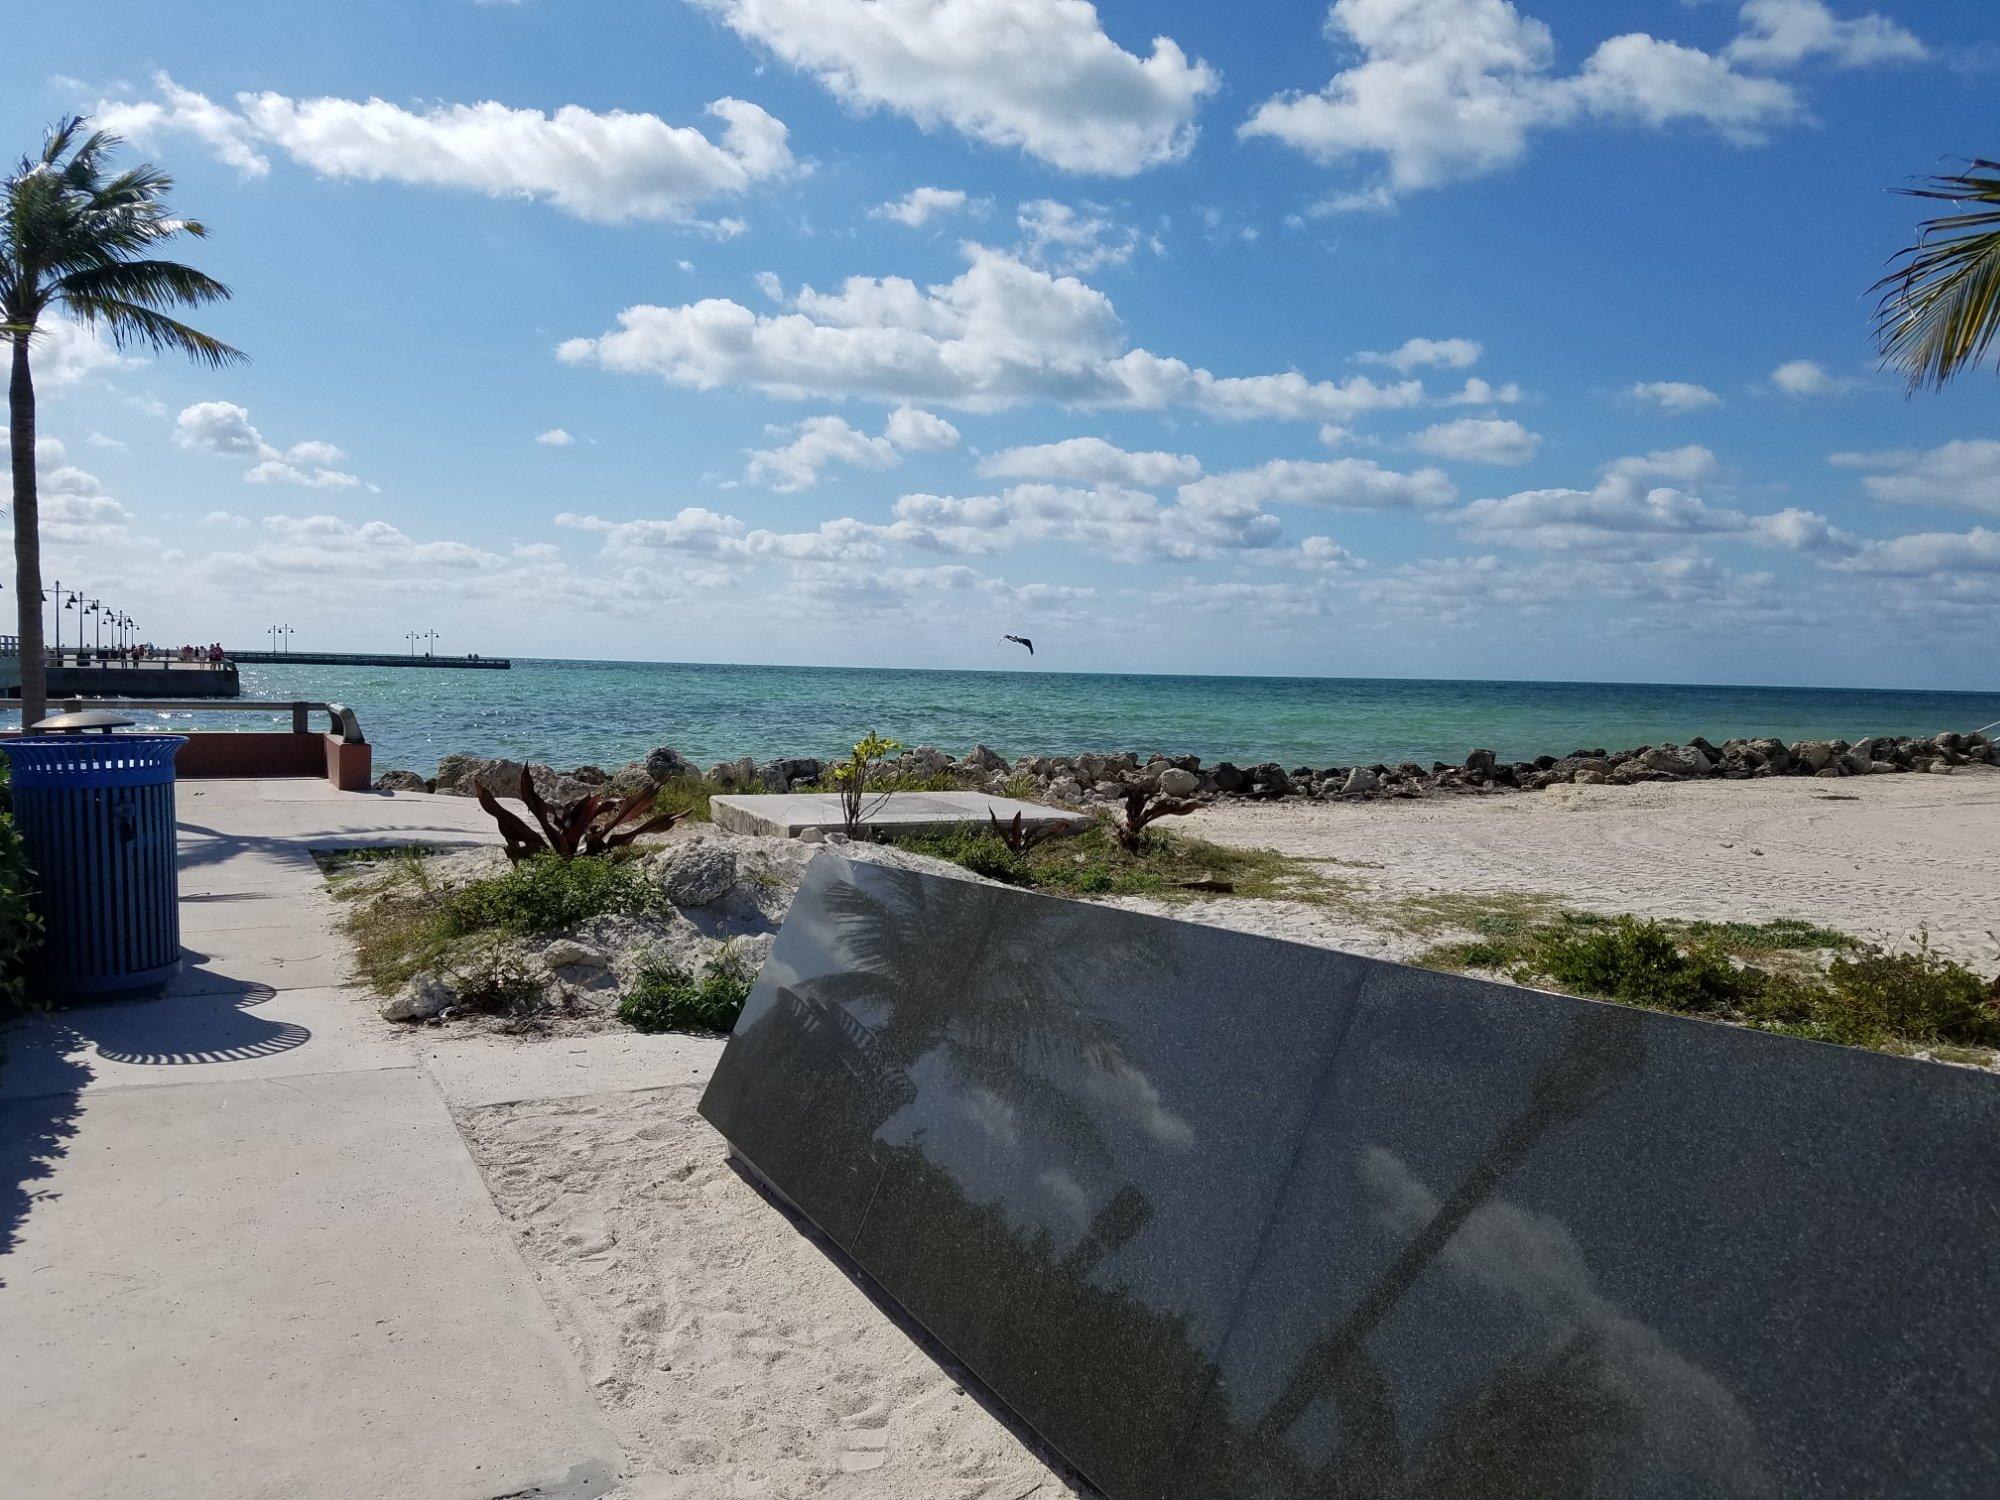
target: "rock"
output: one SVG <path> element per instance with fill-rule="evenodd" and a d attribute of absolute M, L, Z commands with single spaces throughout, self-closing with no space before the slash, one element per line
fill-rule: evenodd
<path fill-rule="evenodd" d="M 384 1019 L 402 1022 L 432 1019 L 456 1003 L 458 997 L 446 980 L 436 974 L 420 973 L 407 982 L 397 993 L 381 1002 L 379 1012 Z"/>
<path fill-rule="evenodd" d="M 541 951 L 542 962 L 550 969 L 604 970 L 611 966 L 610 955 L 599 949 L 567 938 L 558 938 Z"/>
<path fill-rule="evenodd" d="M 1806 767 L 1808 771 L 1815 774 L 1828 768 L 1837 756 L 1832 742 L 1822 741 L 1793 743 L 1789 748 L 1790 758 Z"/>
<path fill-rule="evenodd" d="M 586 764 L 573 768 L 565 774 L 569 780 L 592 789 L 601 789 L 610 779 L 610 774 L 595 765 Z"/>
<path fill-rule="evenodd" d="M 808 844 L 823 844 L 826 839 L 826 831 L 817 827 L 809 827 L 802 830 L 795 836 L 798 842 Z"/>
<path fill-rule="evenodd" d="M 1377 790 L 1381 784 L 1380 777 L 1371 769 L 1364 767 L 1356 767 L 1350 773 L 1341 787 L 1341 796 L 1357 796 L 1366 795 Z"/>
<path fill-rule="evenodd" d="M 724 895 L 737 884 L 738 866 L 734 853 L 705 839 L 697 838 L 669 852 L 656 877 L 663 894 L 675 907 L 697 907 L 706 905 Z"/>
<path fill-rule="evenodd" d="M 1083 798 L 1083 787 L 1074 777 L 1064 776 L 1050 781 L 1046 794 L 1052 801 L 1068 804 L 1080 803 Z"/>
<path fill-rule="evenodd" d="M 786 773 L 783 762 L 770 762 L 755 767 L 754 774 L 756 784 L 769 794 L 782 794 L 790 790 L 791 779 Z"/>
<path fill-rule="evenodd" d="M 1953 773 L 1953 767 L 1941 759 L 1931 763 L 1927 769 L 1929 774 L 1949 775 Z"/>
<path fill-rule="evenodd" d="M 662 745 L 651 749 L 640 763 L 647 778 L 659 783 L 677 779 L 694 779 L 700 777 L 700 770 L 693 762 L 671 745 Z"/>
<path fill-rule="evenodd" d="M 1493 750 L 1481 748 L 1472 750 L 1467 756 L 1463 769 L 1490 775 L 1495 767 L 1498 758 Z"/>
<path fill-rule="evenodd" d="M 429 790 L 429 784 L 422 777 L 411 771 L 393 769 L 384 772 L 375 779 L 374 786 L 377 790 L 422 792 Z"/>
<path fill-rule="evenodd" d="M 988 774 L 1008 770 L 1007 762 L 995 752 L 981 744 L 976 746 L 964 756 L 961 762 L 963 766 L 983 774 Z"/>
<path fill-rule="evenodd" d="M 1209 773 L 1213 780 L 1215 790 L 1225 794 L 1233 794 L 1242 791 L 1247 784 L 1248 779 L 1243 771 L 1231 763 L 1225 761 L 1217 764 Z"/>
<path fill-rule="evenodd" d="M 1829 764 L 1811 773 L 1814 777 L 1820 779 L 1836 779 L 1846 774 L 1839 766 Z"/>
<path fill-rule="evenodd" d="M 1610 777 L 1608 773 L 1593 769 L 1582 769 L 1574 773 L 1573 780 L 1576 785 L 1605 785 L 1610 783 Z"/>
<path fill-rule="evenodd" d="M 1182 798 L 1193 795 L 1200 786 L 1200 778 L 1191 770 L 1173 767 L 1160 772 L 1158 780 L 1158 791 L 1169 797 Z"/>
<path fill-rule="evenodd" d="M 1708 755 L 1696 745 L 1680 746 L 1669 744 L 1648 749 L 1635 758 L 1638 763 L 1647 769 L 1661 774 L 1684 778 L 1707 776 L 1714 767 Z"/>
<path fill-rule="evenodd" d="M 629 797 L 658 780 L 649 774 L 644 763 L 634 761 L 625 763 L 613 771 L 601 789 L 609 796 L 621 799 Z"/>

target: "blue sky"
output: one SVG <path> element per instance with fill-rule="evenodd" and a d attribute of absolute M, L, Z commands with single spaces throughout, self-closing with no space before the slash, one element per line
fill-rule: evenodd
<path fill-rule="evenodd" d="M 437 3 L 300 6 L 112 4 L 54 9 L 0 63 L 0 125 L 21 150 L 59 113 L 93 111 L 178 178 L 177 205 L 212 230 L 189 254 L 236 292 L 204 324 L 254 356 L 226 373 L 127 357 L 60 327 L 41 346 L 47 573 L 126 607 L 156 639 L 250 642 L 286 622 L 298 647 L 387 648 L 434 628 L 444 649 L 539 655 L 967 667 L 1026 665 L 1001 632 L 1033 635 L 1040 668 L 1991 687 L 1993 592 L 2000 573 L 2000 391 L 1987 371 L 1913 400 L 1873 362 L 1867 287 L 1922 213 L 1889 189 L 1963 156 L 1991 154 L 2000 18 L 1984 0 L 1866 6 L 1842 0 L 1359 0 L 1250 8 L 1041 0 L 651 0 L 645 4 Z"/>

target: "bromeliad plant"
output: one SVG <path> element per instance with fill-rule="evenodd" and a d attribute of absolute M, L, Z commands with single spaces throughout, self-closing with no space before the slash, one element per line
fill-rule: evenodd
<path fill-rule="evenodd" d="M 1193 800 L 1168 797 L 1142 784 L 1128 785 L 1124 793 L 1124 818 L 1114 828 L 1119 845 L 1129 852 L 1138 853 L 1144 841 L 1144 831 L 1149 824 L 1163 817 L 1185 815 L 1195 812 L 1200 804 Z"/>
<path fill-rule="evenodd" d="M 995 835 L 1012 854 L 1025 855 L 1044 842 L 1071 831 L 1070 825 L 1063 823 L 1049 823 L 1033 826 L 1025 825 L 1022 812 L 1016 812 L 1010 823 L 1004 824 L 989 809 L 989 818 Z"/>
<path fill-rule="evenodd" d="M 871 730 L 864 739 L 856 744 L 848 760 L 832 768 L 830 775 L 840 798 L 844 830 L 849 837 L 857 837 L 862 833 L 863 809 L 868 774 L 873 766 L 903 748 L 898 742 L 880 737 Z M 874 805 L 879 808 L 882 798 Z"/>
<path fill-rule="evenodd" d="M 480 806 L 498 823 L 510 861 L 517 862 L 541 853 L 553 853 L 562 860 L 601 855 L 630 844 L 643 834 L 669 828 L 683 816 L 677 811 L 651 812 L 653 804 L 661 789 L 655 782 L 622 799 L 610 799 L 596 792 L 554 808 L 536 792 L 528 769 L 522 769 L 518 797 L 534 816 L 540 831 L 503 807 L 483 783 L 475 788 Z"/>

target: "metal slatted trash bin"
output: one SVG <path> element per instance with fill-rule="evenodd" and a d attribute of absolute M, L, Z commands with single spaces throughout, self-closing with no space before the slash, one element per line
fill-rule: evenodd
<path fill-rule="evenodd" d="M 33 976 L 34 988 L 54 1000 L 159 986 L 178 972 L 180 951 L 174 798 L 174 757 L 186 737 L 160 734 L 36 735 L 0 740 L 11 763 L 13 814 L 28 861 L 36 873 L 46 934 Z"/>

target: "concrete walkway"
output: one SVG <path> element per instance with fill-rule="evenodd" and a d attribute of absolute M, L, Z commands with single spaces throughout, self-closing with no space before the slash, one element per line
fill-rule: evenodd
<path fill-rule="evenodd" d="M 625 1461 L 454 1125 L 448 1106 L 644 1087 L 686 1074 L 673 1040 L 604 1035 L 555 1047 L 438 1042 L 380 1021 L 364 994 L 346 987 L 345 948 L 310 850 L 385 844 L 491 842 L 492 824 L 469 799 L 345 793 L 306 781 L 185 782 L 178 790 L 185 974 L 159 999 L 82 1007 L 12 1027 L 0 1045 L 0 1496 L 68 1497 L 455 1497 L 635 1495 Z"/>

